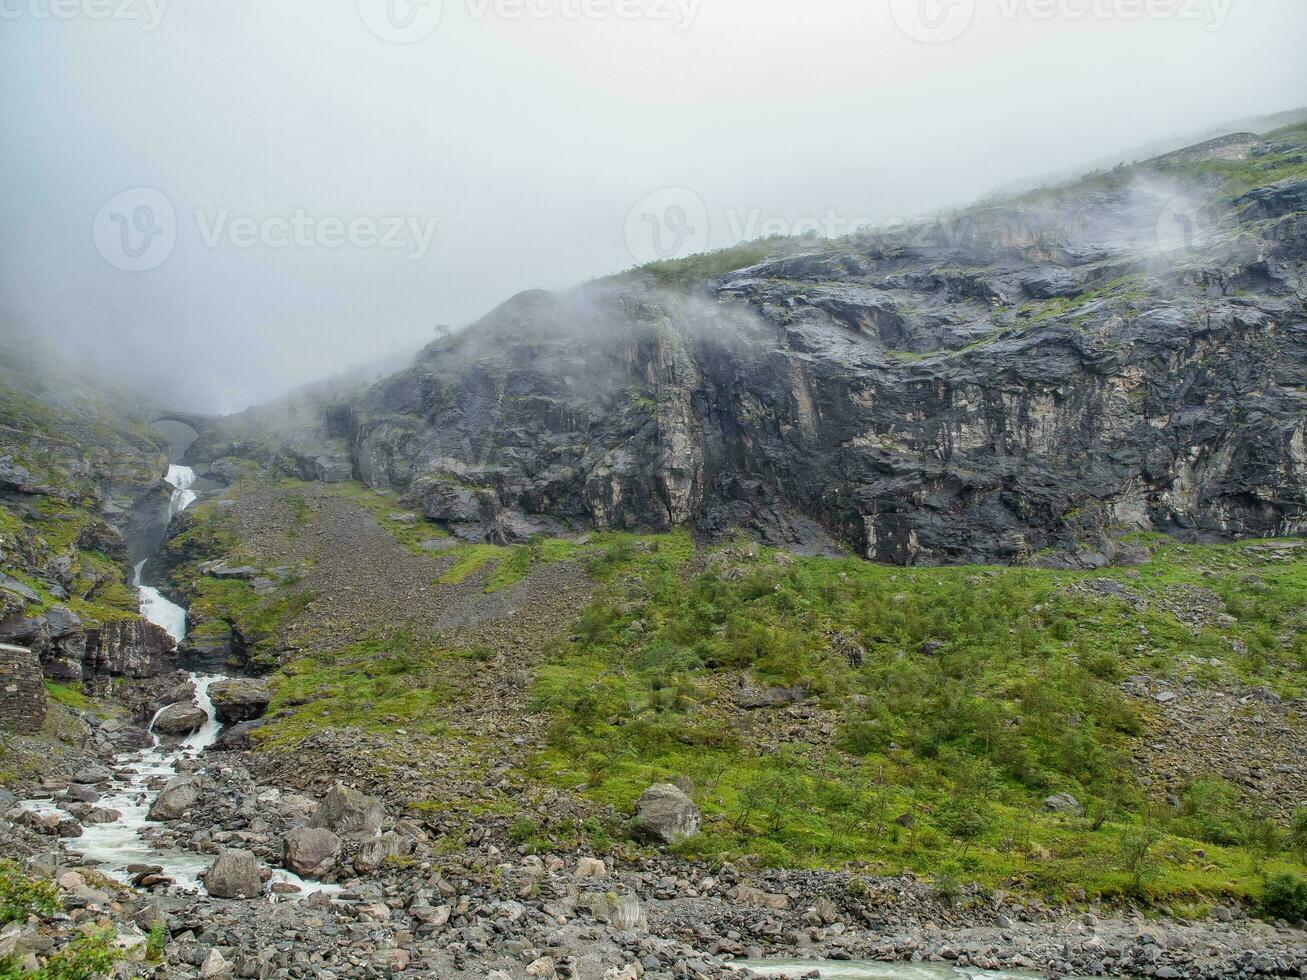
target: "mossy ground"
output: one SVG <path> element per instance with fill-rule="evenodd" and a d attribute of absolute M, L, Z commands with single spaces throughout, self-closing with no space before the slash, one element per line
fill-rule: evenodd
<path fill-rule="evenodd" d="M 1076 572 L 1021 568 L 900 568 L 844 559 L 794 557 L 744 542 L 727 547 L 700 547 L 687 535 L 598 534 L 575 540 L 542 539 L 513 548 L 458 544 L 442 554 L 442 582 L 480 591 L 504 589 L 554 561 L 580 562 L 598 584 L 595 599 L 534 667 L 530 709 L 547 720 L 547 744 L 520 773 L 532 786 L 561 788 L 625 814 L 650 782 L 688 776 L 705 815 L 705 832 L 681 848 L 687 856 L 798 866 L 847 866 L 884 873 L 909 871 L 1062 897 L 1138 895 L 1182 909 L 1225 898 L 1255 899 L 1271 874 L 1303 871 L 1301 848 L 1242 791 L 1216 778 L 1196 780 L 1176 808 L 1149 794 L 1136 780 L 1131 748 L 1150 731 L 1156 706 L 1125 695 L 1120 683 L 1133 674 L 1210 686 L 1262 686 L 1291 698 L 1307 695 L 1307 554 L 1292 543 L 1192 546 L 1151 535 L 1134 538 L 1152 557 L 1135 567 Z M 449 648 L 395 629 L 335 652 L 309 651 L 280 674 L 263 746 L 284 748 L 321 729 L 358 728 L 381 735 L 450 736 L 466 748 L 477 735 L 450 725 L 451 712 L 496 650 Z M 547 829 L 522 820 L 513 833 L 530 849 L 580 842 L 603 847 L 621 831 L 607 822 L 578 820 Z M 736 704 L 739 685 L 803 687 L 809 696 L 793 708 L 747 711 Z M 1084 818 L 1050 813 L 1042 801 L 1064 791 L 1086 806 Z M 337 489 L 388 513 L 393 501 L 361 488 Z M 469 748 L 454 763 L 472 773 L 483 761 Z M 1201 596 L 1202 615 L 1184 616 L 1191 596 Z M 1114 598 L 1104 580 L 1129 592 Z"/>
<path fill-rule="evenodd" d="M 745 545 L 719 554 L 701 570 L 681 546 L 613 554 L 604 566 L 611 584 L 537 675 L 534 707 L 553 716 L 549 749 L 536 760 L 533 776 L 628 812 L 650 782 L 689 776 L 706 817 L 705 832 L 683 848 L 690 855 L 755 859 L 780 865 L 861 865 L 887 872 L 910 870 L 1058 894 L 1146 892 L 1156 898 L 1256 895 L 1264 873 L 1303 868 L 1278 829 L 1233 787 L 1213 781 L 1194 786 L 1178 811 L 1147 797 L 1134 778 L 1129 747 L 1149 726 L 1148 710 L 1122 694 L 1118 681 L 1133 674 L 1261 684 L 1295 697 L 1303 693 L 1307 557 L 1271 563 L 1256 546 L 1188 547 L 1153 540 L 1154 558 L 1138 568 L 1079 573 L 1012 568 L 903 569 L 846 560 L 795 558 Z M 1158 603 L 1141 612 L 1119 599 L 1089 596 L 1073 587 L 1087 578 L 1114 579 L 1143 596 L 1159 597 L 1173 588 L 1201 588 L 1219 596 L 1230 621 L 1191 628 Z M 733 691 L 742 680 L 752 685 L 803 685 L 813 697 L 800 711 L 747 712 L 734 706 Z M 1041 801 L 1056 792 L 1070 792 L 1088 807 L 1085 818 L 1049 814 Z M 1127 860 L 1145 838 L 1142 862 Z"/>

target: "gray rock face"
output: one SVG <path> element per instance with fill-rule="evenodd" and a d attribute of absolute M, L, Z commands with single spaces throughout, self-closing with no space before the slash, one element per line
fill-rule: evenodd
<path fill-rule="evenodd" d="M 58 681 L 88 681 L 102 677 L 149 678 L 158 676 L 176 666 L 175 644 L 166 631 L 142 619 L 113 620 L 95 628 L 86 628 L 76 614 L 63 607 L 55 607 L 37 616 L 14 615 L 0 619 L 0 642 L 18 644 L 32 649 L 40 658 L 45 676 Z"/>
<path fill-rule="evenodd" d="M 234 849 L 223 849 L 205 875 L 205 889 L 211 896 L 228 899 L 256 897 L 263 891 L 258 862 L 254 854 L 246 851 Z"/>
<path fill-rule="evenodd" d="M 194 702 L 168 705 L 156 717 L 153 724 L 154 730 L 165 735 L 179 737 L 188 735 L 200 729 L 208 720 L 208 714 Z"/>
<path fill-rule="evenodd" d="M 310 826 L 316 828 L 325 828 L 339 834 L 373 837 L 380 831 L 384 817 L 384 810 L 382 802 L 338 782 L 326 795 L 320 804 Z"/>
<path fill-rule="evenodd" d="M 256 720 L 264 714 L 271 700 L 271 692 L 263 681 L 247 678 L 236 678 L 212 684 L 209 691 L 217 718 L 227 724 Z"/>
<path fill-rule="evenodd" d="M 668 293 L 637 273 L 560 294 L 521 294 L 467 331 L 436 341 L 410 370 L 378 383 L 331 418 L 362 480 L 404 493 L 406 503 L 463 537 L 510 543 L 541 529 L 663 529 L 688 525 L 713 535 L 745 527 L 775 543 L 819 550 L 843 543 L 871 559 L 901 563 L 1016 562 L 1050 550 L 1079 566 L 1113 559 L 1112 529 L 1162 531 L 1209 538 L 1300 533 L 1307 525 L 1307 431 L 1299 393 L 1307 345 L 1300 295 L 1307 241 L 1303 180 L 1254 191 L 1240 207 L 1217 205 L 1222 220 L 1209 239 L 1170 248 L 1165 238 L 1171 197 L 1129 186 L 1072 190 L 1041 203 L 996 207 L 892 235 L 824 243 L 704 282 L 697 293 Z"/>
<path fill-rule="evenodd" d="M 682 790 L 672 784 L 656 784 L 645 791 L 637 805 L 636 824 L 645 835 L 664 844 L 672 844 L 699 833 L 701 826 L 701 814 L 698 808 Z"/>
<path fill-rule="evenodd" d="M 1085 814 L 1085 810 L 1075 797 L 1068 793 L 1060 793 L 1046 799 L 1045 806 L 1049 811 L 1082 818 Z"/>
<path fill-rule="evenodd" d="M 178 819 L 199 800 L 201 788 L 199 780 L 193 776 L 177 776 L 170 780 L 151 805 L 148 812 L 149 820 L 165 821 Z"/>
<path fill-rule="evenodd" d="M 365 873 L 379 870 L 388 859 L 399 857 L 403 853 L 404 841 L 395 832 L 388 832 L 374 839 L 365 841 L 360 847 L 354 863 L 356 870 Z"/>
<path fill-rule="evenodd" d="M 334 833 L 324 828 L 294 828 L 287 833 L 284 839 L 284 865 L 298 875 L 311 878 L 320 878 L 335 867 L 341 848 L 340 838 Z"/>

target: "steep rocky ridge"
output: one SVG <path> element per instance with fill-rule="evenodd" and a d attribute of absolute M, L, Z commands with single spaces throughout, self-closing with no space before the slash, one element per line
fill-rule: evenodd
<path fill-rule="evenodd" d="M 169 670 L 174 645 L 166 633 L 138 616 L 136 592 L 130 587 L 133 565 L 165 534 L 170 487 L 164 482 L 170 438 L 148 426 L 150 411 L 113 392 L 112 386 L 64 367 L 34 345 L 6 335 L 0 338 L 0 623 L 0 642 L 20 644 L 38 652 L 47 678 L 92 683 L 111 678 L 148 678 Z"/>
<path fill-rule="evenodd" d="M 343 479 L 342 450 L 353 473 L 374 487 L 397 489 L 426 516 L 466 539 L 513 544 L 541 532 L 690 527 L 712 536 L 743 528 L 798 550 L 851 549 L 870 559 L 900 563 L 1044 561 L 1096 566 L 1118 557 L 1113 541 L 1120 531 L 1157 530 L 1198 538 L 1297 534 L 1307 519 L 1307 455 L 1303 388 L 1307 351 L 1302 265 L 1307 256 L 1307 129 L 1299 127 L 1231 145 L 1172 157 L 889 233 L 830 242 L 791 240 L 757 245 L 774 257 L 697 282 L 691 260 L 668 289 L 667 266 L 649 268 L 560 294 L 533 292 L 516 297 L 465 332 L 435 342 L 411 368 L 318 415 L 280 444 L 306 478 Z M 216 432 L 197 445 L 197 456 L 214 461 L 242 450 L 230 433 Z"/>

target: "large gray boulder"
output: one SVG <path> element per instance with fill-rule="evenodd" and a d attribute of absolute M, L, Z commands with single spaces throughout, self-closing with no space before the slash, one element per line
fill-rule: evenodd
<path fill-rule="evenodd" d="M 299 827 L 288 831 L 283 842 L 283 862 L 286 868 L 303 877 L 319 878 L 331 871 L 335 866 L 341 850 L 341 840 L 335 833 L 324 828 Z"/>
<path fill-rule="evenodd" d="M 1045 801 L 1045 806 L 1049 811 L 1075 817 L 1084 817 L 1086 812 L 1084 808 L 1073 795 L 1066 793 L 1060 793 L 1049 797 Z"/>
<path fill-rule="evenodd" d="M 153 721 L 153 729 L 161 734 L 177 737 L 184 737 L 200 729 L 209 719 L 207 713 L 194 702 L 184 702 L 166 706 Z"/>
<path fill-rule="evenodd" d="M 338 834 L 372 837 L 379 833 L 384 819 L 384 808 L 382 802 L 338 782 L 326 795 L 320 804 L 310 825 L 315 828 L 326 828 Z"/>
<path fill-rule="evenodd" d="M 253 852 L 234 849 L 223 849 L 204 877 L 205 887 L 209 895 L 221 898 L 254 898 L 262 893 L 262 885 L 258 862 Z"/>
<path fill-rule="evenodd" d="M 234 678 L 213 684 L 208 691 L 214 706 L 216 718 L 226 724 L 250 721 L 260 718 L 265 712 L 271 700 L 271 693 L 265 682 L 250 678 Z"/>
<path fill-rule="evenodd" d="M 637 805 L 636 823 L 645 836 L 665 844 L 672 844 L 699 833 L 702 819 L 700 810 L 681 789 L 671 784 L 656 784 L 645 791 Z"/>
<path fill-rule="evenodd" d="M 366 873 L 378 870 L 389 859 L 400 857 L 410 844 L 394 832 L 388 832 L 361 844 L 353 866 L 358 872 Z"/>
<path fill-rule="evenodd" d="M 150 807 L 147 815 L 150 820 L 159 821 L 175 820 L 183 816 L 188 809 L 199 800 L 201 787 L 199 779 L 195 775 L 176 776 L 169 781 Z"/>

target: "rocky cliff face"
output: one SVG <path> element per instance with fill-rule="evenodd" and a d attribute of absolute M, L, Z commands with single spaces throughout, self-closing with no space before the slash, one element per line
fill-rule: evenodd
<path fill-rule="evenodd" d="M 882 235 L 752 243 L 747 266 L 724 275 L 700 275 L 693 260 L 655 266 L 561 294 L 533 292 L 517 296 L 470 329 L 429 346 L 413 366 L 274 439 L 251 437 L 251 420 L 205 437 L 192 455 L 207 460 L 251 453 L 310 479 L 340 479 L 347 469 L 370 485 L 401 490 L 407 502 L 465 539 L 513 543 L 540 532 L 690 526 L 711 536 L 743 529 L 800 550 L 851 549 L 871 559 L 901 563 L 1049 561 L 1096 565 L 1116 558 L 1123 531 L 1157 531 L 1204 537 L 1300 534 L 1307 521 L 1305 260 L 1307 256 L 1307 127 L 1191 151 Z M 702 260 L 703 270 L 729 268 L 729 253 Z"/>
<path fill-rule="evenodd" d="M 513 542 L 540 531 L 590 527 L 752 529 L 775 541 L 814 549 L 843 544 L 872 559 L 906 563 L 1026 560 L 1051 550 L 1084 565 L 1109 560 L 1121 530 L 1165 531 L 1214 536 L 1299 534 L 1307 521 L 1306 364 L 1303 263 L 1307 255 L 1307 183 L 1301 167 L 1307 136 L 1299 129 L 1243 148 L 1242 159 L 1195 164 L 1191 157 L 1123 170 L 1064 189 L 886 235 L 811 246 L 701 284 L 690 292 L 659 289 L 656 269 L 560 294 L 519 295 L 468 331 L 432 345 L 413 368 L 375 386 L 336 417 L 359 477 L 375 486 L 400 488 L 425 514 L 467 537 Z"/>
<path fill-rule="evenodd" d="M 109 677 L 151 678 L 169 667 L 174 645 L 166 632 L 138 618 L 136 592 L 130 588 L 132 564 L 147 552 L 166 524 L 170 489 L 165 483 L 167 439 L 145 424 L 148 415 L 125 400 L 55 365 L 12 337 L 0 338 L 0 593 L 0 641 L 32 649 L 48 677 L 61 680 L 94 682 Z"/>

